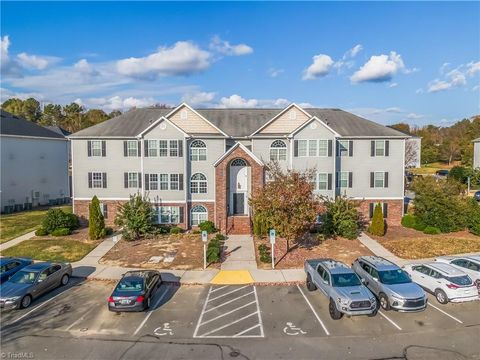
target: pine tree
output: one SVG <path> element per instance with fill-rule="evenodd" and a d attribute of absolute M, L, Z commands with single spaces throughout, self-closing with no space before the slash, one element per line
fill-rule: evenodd
<path fill-rule="evenodd" d="M 371 224 L 368 230 L 372 235 L 383 236 L 384 236 L 385 232 L 385 222 L 384 222 L 382 206 L 380 203 L 377 203 L 375 207 Z"/>
<path fill-rule="evenodd" d="M 94 196 L 89 206 L 89 235 L 90 239 L 95 240 L 105 237 L 106 233 L 104 218 L 101 212 L 100 208 L 100 204 L 98 198 Z"/>

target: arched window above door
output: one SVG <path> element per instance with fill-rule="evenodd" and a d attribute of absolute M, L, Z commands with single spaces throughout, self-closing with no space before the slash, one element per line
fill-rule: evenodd
<path fill-rule="evenodd" d="M 236 159 L 232 161 L 230 166 L 248 166 L 245 160 L 243 159 L 237 158 L 239 159 Z"/>

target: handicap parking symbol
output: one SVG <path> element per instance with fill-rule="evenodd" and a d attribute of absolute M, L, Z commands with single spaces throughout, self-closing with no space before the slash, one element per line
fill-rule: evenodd
<path fill-rule="evenodd" d="M 302 330 L 301 328 L 297 327 L 291 322 L 287 322 L 285 328 L 284 326 L 283 332 L 287 335 L 294 336 L 299 335 L 303 335 L 307 333 L 307 332 Z"/>
<path fill-rule="evenodd" d="M 159 327 L 154 330 L 154 334 L 158 336 L 173 335 L 173 331 L 170 327 L 170 324 L 168 323 L 164 323 L 163 326 Z"/>

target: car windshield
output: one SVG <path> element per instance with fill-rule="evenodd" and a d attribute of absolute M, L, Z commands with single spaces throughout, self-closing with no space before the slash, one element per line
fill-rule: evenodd
<path fill-rule="evenodd" d="M 472 284 L 472 281 L 468 275 L 464 275 L 460 276 L 448 277 L 446 276 L 445 278 L 452 283 L 461 286 L 467 286 Z"/>
<path fill-rule="evenodd" d="M 332 274 L 332 278 L 333 286 L 338 287 L 359 286 L 361 283 L 358 277 L 355 273 L 345 273 L 343 274 Z"/>
<path fill-rule="evenodd" d="M 13 275 L 10 279 L 9 281 L 13 283 L 22 284 L 33 284 L 38 274 L 38 272 L 29 271 L 21 270 Z"/>
<path fill-rule="evenodd" d="M 123 278 L 118 284 L 116 288 L 117 291 L 141 291 L 143 288 L 143 283 L 144 283 L 143 279 L 139 278 Z"/>
<path fill-rule="evenodd" d="M 2 265 L 0 268 L 0 274 L 2 274 L 6 272 L 6 265 Z"/>
<path fill-rule="evenodd" d="M 410 283 L 411 281 L 410 277 L 402 270 L 401 269 L 398 269 L 394 270 L 380 271 L 379 274 L 380 279 L 381 283 L 388 285 Z"/>

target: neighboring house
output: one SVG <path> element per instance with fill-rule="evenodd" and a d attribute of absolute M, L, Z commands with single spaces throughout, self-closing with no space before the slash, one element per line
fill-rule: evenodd
<path fill-rule="evenodd" d="M 284 109 L 193 109 L 184 103 L 174 109 L 143 108 L 131 111 L 71 135 L 73 172 L 73 196 L 75 213 L 88 219 L 88 206 L 92 197 L 98 195 L 108 223 L 112 223 L 119 205 L 128 200 L 131 194 L 139 193 L 146 194 L 155 205 L 158 223 L 173 223 L 188 229 L 208 219 L 224 232 L 235 233 L 250 233 L 250 209 L 248 203 L 250 196 L 261 189 L 265 181 L 266 164 L 274 159 L 285 169 L 316 169 L 315 194 L 332 197 L 345 195 L 361 202 L 360 209 L 367 218 L 372 215 L 374 203 L 383 203 L 388 224 L 398 224 L 403 213 L 404 175 L 405 134 L 338 109 L 303 109 L 293 104 Z"/>
<path fill-rule="evenodd" d="M 1 212 L 17 211 L 28 208 L 55 203 L 63 203 L 68 201 L 69 195 L 68 168 L 68 139 L 61 135 L 36 124 L 1 110 L 0 119 L 1 155 Z"/>
<path fill-rule="evenodd" d="M 476 168 L 480 168 L 480 138 L 476 138 L 478 139 L 473 140 L 474 146 L 474 152 L 473 167 Z"/>
<path fill-rule="evenodd" d="M 45 128 L 63 136 L 66 138 L 70 135 L 72 134 L 72 133 L 56 125 L 51 125 L 49 126 L 44 126 Z M 71 145 L 69 141 L 68 142 L 68 169 L 69 175 L 68 173 L 69 179 L 69 196 L 70 198 L 72 194 L 71 189 L 72 184 L 71 167 Z"/>
<path fill-rule="evenodd" d="M 405 131 L 400 131 L 408 137 L 405 144 L 405 168 L 421 168 L 421 137 L 417 136 Z M 396 129 L 399 131 L 401 130 Z"/>

